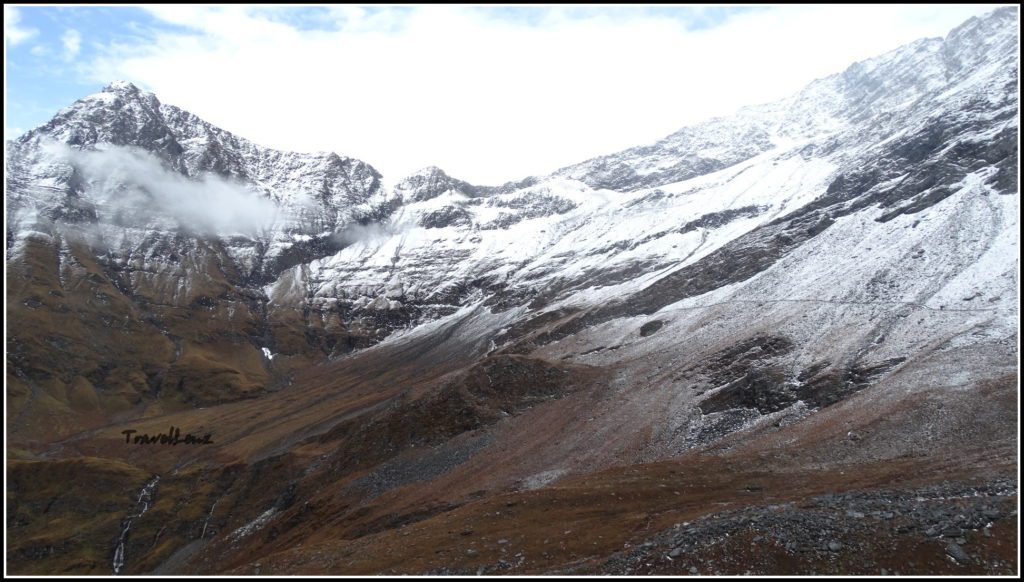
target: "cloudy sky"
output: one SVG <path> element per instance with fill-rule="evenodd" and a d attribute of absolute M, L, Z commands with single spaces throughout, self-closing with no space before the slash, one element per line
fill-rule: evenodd
<path fill-rule="evenodd" d="M 328 150 L 368 161 L 393 182 L 422 167 L 437 164 L 453 176 L 479 184 L 494 184 L 546 173 L 587 158 L 654 141 L 690 123 L 791 94 L 809 82 L 921 37 L 941 37 L 968 17 L 992 10 L 996 5 L 738 6 L 521 6 L 489 7 L 420 5 L 389 7 L 325 6 L 292 7 L 258 6 L 37 7 L 5 5 L 5 139 L 11 138 L 47 121 L 59 109 L 117 79 L 127 80 L 215 124 L 265 146 L 298 151 Z"/>

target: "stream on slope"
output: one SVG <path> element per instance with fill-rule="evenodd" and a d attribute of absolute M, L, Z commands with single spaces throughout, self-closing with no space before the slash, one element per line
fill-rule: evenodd
<path fill-rule="evenodd" d="M 121 531 L 114 554 L 112 566 L 114 575 L 120 574 L 124 567 L 126 554 L 126 545 L 128 538 L 129 531 L 134 520 L 142 516 L 149 508 L 153 500 L 156 486 L 160 479 L 160 475 L 157 475 L 145 485 L 139 493 L 136 505 L 136 512 L 127 516 L 122 522 Z"/>

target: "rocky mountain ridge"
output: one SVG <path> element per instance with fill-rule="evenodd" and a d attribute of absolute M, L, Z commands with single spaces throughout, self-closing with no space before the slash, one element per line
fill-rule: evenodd
<path fill-rule="evenodd" d="M 624 505 L 607 516 L 666 545 L 676 472 L 711 476 L 721 503 L 749 503 L 722 488 L 751 466 L 770 467 L 772 483 L 817 471 L 838 488 L 848 472 L 877 487 L 898 480 L 893 470 L 934 477 L 1012 465 L 1015 390 L 1019 271 L 1019 24 L 1015 7 L 964 22 L 944 39 L 924 39 L 817 81 L 792 97 L 680 130 L 663 140 L 502 186 L 475 186 L 429 167 L 389 187 L 371 165 L 332 154 L 292 154 L 258 147 L 122 82 L 86 98 L 7 146 L 8 428 L 18 485 L 9 528 L 21 566 L 41 570 L 48 555 L 72 571 L 106 572 L 110 562 L 95 556 L 120 545 L 125 572 L 241 572 L 264 558 L 278 571 L 316 572 L 339 557 L 405 572 L 435 571 L 435 559 L 464 568 L 528 572 L 598 568 L 587 547 L 530 546 L 521 562 L 475 545 L 481 529 L 515 504 L 568 500 L 603 509 L 594 499 L 641 489 L 654 505 Z M 33 481 L 72 472 L 94 488 L 96 548 L 47 531 L 49 499 L 24 493 Z M 216 431 L 214 446 L 187 451 L 126 449 L 120 431 L 126 424 L 153 435 L 172 425 Z M 118 531 L 114 480 L 145 491 L 161 475 L 153 509 Z M 622 533 L 594 527 L 617 544 L 581 533 L 617 571 L 651 552 L 624 552 Z M 408 557 L 403 530 L 415 541 L 447 539 L 459 556 Z M 84 518 L 59 502 L 54 512 Z M 576 515 L 565 503 L 546 510 Z"/>

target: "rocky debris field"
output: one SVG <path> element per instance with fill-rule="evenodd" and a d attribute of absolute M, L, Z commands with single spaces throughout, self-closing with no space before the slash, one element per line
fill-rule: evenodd
<path fill-rule="evenodd" d="M 924 573 L 975 573 L 1016 575 L 1016 553 L 1017 484 L 1008 478 L 974 486 L 944 483 L 910 491 L 861 491 L 821 495 L 801 502 L 766 505 L 718 512 L 690 522 L 681 523 L 635 547 L 619 552 L 597 569 L 603 573 L 623 575 L 639 574 L 706 575 L 745 574 L 840 574 L 889 575 Z"/>

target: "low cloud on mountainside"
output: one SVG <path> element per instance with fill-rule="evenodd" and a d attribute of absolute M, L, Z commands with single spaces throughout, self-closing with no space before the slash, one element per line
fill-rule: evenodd
<path fill-rule="evenodd" d="M 101 216 L 110 216 L 103 221 L 111 220 L 126 225 L 143 226 L 145 222 L 170 218 L 186 228 L 205 234 L 256 234 L 285 218 L 283 211 L 274 202 L 251 191 L 242 184 L 209 173 L 197 179 L 191 179 L 164 166 L 159 159 L 139 148 L 107 145 L 102 149 L 79 150 L 60 144 L 49 144 L 46 148 L 50 155 L 75 167 L 86 180 L 86 195 L 100 207 Z"/>

